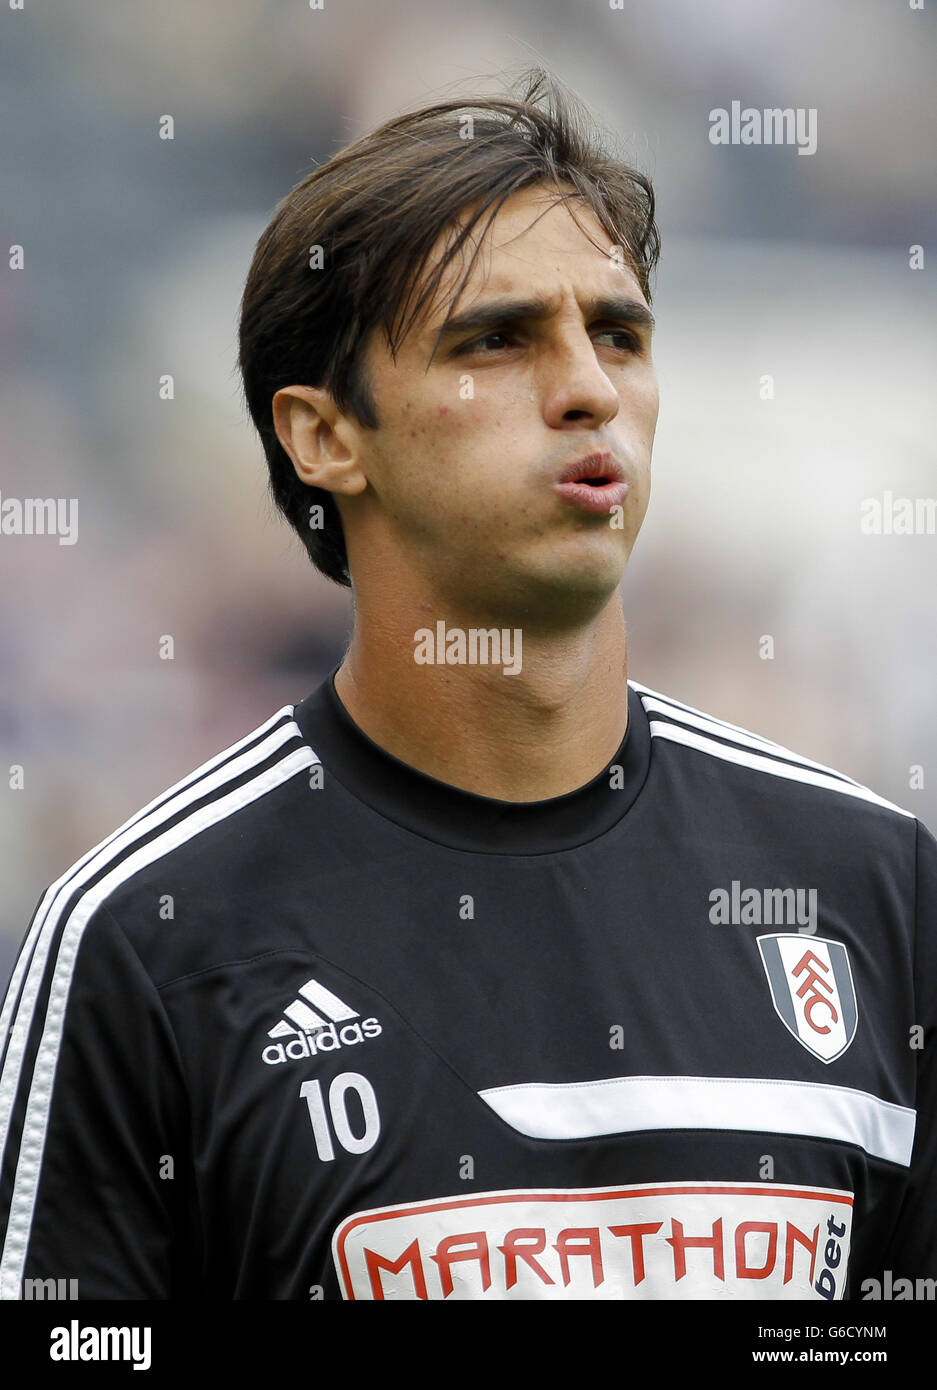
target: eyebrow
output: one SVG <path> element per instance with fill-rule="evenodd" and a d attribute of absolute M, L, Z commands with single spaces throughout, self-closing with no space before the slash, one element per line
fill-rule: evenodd
<path fill-rule="evenodd" d="M 545 299 L 535 298 L 527 300 L 499 299 L 469 309 L 446 320 L 438 331 L 433 347 L 433 356 L 441 343 L 460 335 L 482 333 L 487 330 L 543 320 L 552 316 L 553 311 Z M 653 330 L 655 323 L 654 316 L 644 303 L 631 298 L 612 295 L 589 299 L 583 307 L 588 320 L 614 320 L 633 324 Z"/>

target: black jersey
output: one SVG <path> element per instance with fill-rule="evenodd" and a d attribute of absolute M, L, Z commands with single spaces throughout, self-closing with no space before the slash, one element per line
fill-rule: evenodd
<path fill-rule="evenodd" d="M 558 798 L 520 805 L 482 797 L 426 777 L 372 743 L 347 715 L 330 680 L 165 792 L 67 871 L 42 897 L 17 958 L 0 1021 L 0 1224 L 2 1297 L 27 1297 L 36 1280 L 64 1280 L 77 1298 L 339 1299 L 841 1299 L 937 1277 L 937 1157 L 934 1056 L 937 955 L 937 842 L 915 818 L 852 780 L 780 746 L 630 681 L 628 733 L 613 761 L 586 786 Z"/>

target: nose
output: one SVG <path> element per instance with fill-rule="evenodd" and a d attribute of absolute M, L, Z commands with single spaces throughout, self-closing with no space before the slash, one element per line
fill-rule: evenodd
<path fill-rule="evenodd" d="M 567 326 L 557 331 L 542 356 L 539 381 L 545 421 L 554 429 L 570 425 L 598 428 L 606 424 L 616 416 L 620 407 L 620 397 L 617 389 L 603 369 L 596 355 L 595 344 L 581 321 L 577 326 Z"/>

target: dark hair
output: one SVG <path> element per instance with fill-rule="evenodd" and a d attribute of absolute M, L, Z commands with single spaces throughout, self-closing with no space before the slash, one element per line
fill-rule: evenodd
<path fill-rule="evenodd" d="M 373 330 L 382 328 L 392 355 L 435 293 L 446 270 L 486 212 L 485 232 L 510 195 L 539 184 L 554 186 L 559 197 L 582 199 L 630 266 L 650 303 L 649 281 L 660 251 L 651 181 L 607 151 L 585 106 L 549 72 L 536 66 L 517 78 L 518 96 L 451 99 L 395 118 L 348 146 L 303 179 L 280 203 L 256 247 L 242 299 L 239 330 L 239 364 L 247 407 L 266 452 L 273 500 L 300 536 L 314 564 L 336 583 L 350 584 L 341 518 L 331 493 L 302 483 L 274 431 L 272 398 L 281 387 L 302 384 L 328 389 L 338 406 L 367 428 L 379 427 L 375 406 L 362 370 L 363 352 Z M 424 284 L 423 270 L 437 239 L 467 214 Z M 324 523 L 319 529 L 309 525 L 312 505 L 322 506 Z M 450 305 L 451 310 L 472 270 L 482 237 Z M 320 246 L 323 269 L 314 268 L 309 252 Z"/>

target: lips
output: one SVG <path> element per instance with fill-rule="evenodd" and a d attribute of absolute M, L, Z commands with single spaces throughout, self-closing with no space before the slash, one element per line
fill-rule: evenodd
<path fill-rule="evenodd" d="M 595 453 L 583 457 L 566 466 L 554 486 L 554 491 L 566 502 L 584 511 L 607 515 L 613 508 L 623 505 L 630 490 L 621 467 L 610 453 Z"/>
<path fill-rule="evenodd" d="M 558 480 L 559 485 L 584 482 L 588 485 L 599 487 L 611 483 L 621 483 L 624 479 L 623 470 L 611 454 L 605 452 L 589 454 L 567 465 Z"/>

